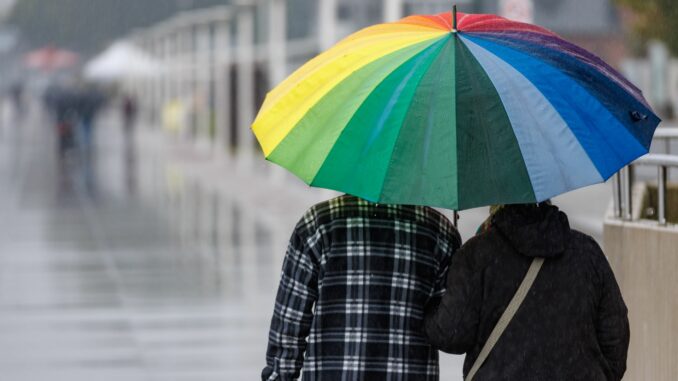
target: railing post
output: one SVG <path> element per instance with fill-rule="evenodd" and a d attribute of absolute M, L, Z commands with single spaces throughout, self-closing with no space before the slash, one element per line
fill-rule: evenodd
<path fill-rule="evenodd" d="M 622 218 L 622 199 L 621 201 L 622 195 L 622 190 L 620 177 L 620 173 L 618 172 L 614 174 L 612 179 L 613 195 L 613 209 L 615 218 Z"/>
<path fill-rule="evenodd" d="M 667 167 L 662 165 L 658 166 L 658 221 L 660 225 L 666 225 L 667 222 L 666 217 L 666 205 L 667 171 Z"/>
<path fill-rule="evenodd" d="M 630 165 L 622 169 L 623 194 L 623 202 L 624 206 L 623 219 L 629 221 L 633 219 L 632 202 L 633 170 L 634 169 Z"/>

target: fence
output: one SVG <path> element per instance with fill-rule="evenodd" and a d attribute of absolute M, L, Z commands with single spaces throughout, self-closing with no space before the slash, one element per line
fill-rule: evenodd
<path fill-rule="evenodd" d="M 624 168 L 617 174 L 613 177 L 613 189 L 614 217 L 628 221 L 633 220 L 633 205 L 632 190 L 635 178 L 635 168 L 638 166 L 649 166 L 657 168 L 657 180 L 658 202 L 657 209 L 658 223 L 665 226 L 667 222 L 666 214 L 667 204 L 667 188 L 668 172 L 669 168 L 678 168 L 678 155 L 671 155 L 670 143 L 674 139 L 678 139 L 678 128 L 674 127 L 667 127 L 657 129 L 654 138 L 656 142 L 664 142 L 665 154 L 649 154 L 637 160 L 630 165 Z"/>

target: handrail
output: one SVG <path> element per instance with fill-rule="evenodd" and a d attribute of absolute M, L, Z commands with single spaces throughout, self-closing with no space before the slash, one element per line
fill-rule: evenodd
<path fill-rule="evenodd" d="M 632 199 L 631 195 L 635 166 L 655 166 L 658 170 L 658 221 L 660 225 L 666 225 L 667 178 L 668 168 L 678 168 L 678 156 L 665 154 L 648 154 L 638 159 L 613 176 L 613 200 L 615 216 L 628 221 L 632 219 Z M 663 130 L 674 130 L 672 131 L 667 131 L 662 135 L 665 138 L 675 132 L 678 139 L 678 128 L 663 128 Z"/>
<path fill-rule="evenodd" d="M 653 142 L 658 142 L 656 143 L 662 142 L 664 147 L 664 151 L 667 155 L 671 153 L 671 142 L 678 139 L 678 127 L 669 126 L 671 127 L 661 127 L 656 129 L 654 134 L 654 138 Z"/>
<path fill-rule="evenodd" d="M 656 129 L 654 135 L 654 139 L 674 139 L 678 138 L 678 127 L 661 127 Z"/>
<path fill-rule="evenodd" d="M 636 160 L 632 165 L 655 166 L 678 167 L 678 155 L 658 154 L 648 154 Z"/>

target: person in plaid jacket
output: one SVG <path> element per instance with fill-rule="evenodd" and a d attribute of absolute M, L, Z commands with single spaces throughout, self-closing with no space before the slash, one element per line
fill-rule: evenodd
<path fill-rule="evenodd" d="M 270 329 L 265 368 L 262 373 L 262 380 L 296 380 L 301 376 L 306 381 L 390 380 L 407 381 L 431 381 L 439 379 L 438 351 L 429 345 L 423 334 L 424 307 L 444 295 L 447 269 L 453 254 L 460 246 L 460 236 L 448 219 L 432 208 L 417 206 L 375 204 L 356 197 L 345 195 L 313 206 L 300 220 L 291 237 L 285 258 Z"/>

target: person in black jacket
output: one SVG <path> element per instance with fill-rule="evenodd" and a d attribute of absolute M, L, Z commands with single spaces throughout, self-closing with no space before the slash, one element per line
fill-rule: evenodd
<path fill-rule="evenodd" d="M 467 375 L 487 339 L 522 281 L 533 258 L 544 257 L 545 262 L 525 299 L 506 329 L 475 376 L 473 380 L 588 380 L 620 380 L 625 372 L 629 337 L 627 310 L 614 275 L 601 249 L 591 237 L 571 229 L 566 215 L 553 205 L 543 204 L 503 206 L 491 218 L 491 222 L 485 230 L 467 242 L 453 257 L 448 273 L 447 290 L 440 302 L 427 306 L 424 330 L 432 345 L 445 352 L 466 355 L 463 372 Z"/>

